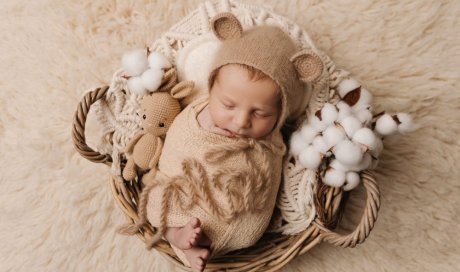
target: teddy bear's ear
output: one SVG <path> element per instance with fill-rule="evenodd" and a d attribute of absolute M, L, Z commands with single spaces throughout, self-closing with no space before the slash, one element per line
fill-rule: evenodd
<path fill-rule="evenodd" d="M 241 37 L 243 32 L 242 25 L 232 13 L 226 12 L 225 13 L 221 13 L 217 15 L 212 19 L 211 24 L 211 28 L 213 32 L 218 39 L 222 41 L 229 39 L 232 39 Z"/>
<path fill-rule="evenodd" d="M 323 68 L 323 63 L 320 57 L 315 53 L 311 50 L 305 49 L 297 53 L 292 56 L 290 60 L 294 65 L 297 72 L 299 76 L 299 79 L 305 82 L 311 82 L 315 80 L 322 74 Z"/>
<path fill-rule="evenodd" d="M 192 81 L 182 81 L 176 85 L 171 89 L 171 93 L 172 97 L 179 100 L 184 98 L 190 95 L 194 87 L 194 82 Z"/>

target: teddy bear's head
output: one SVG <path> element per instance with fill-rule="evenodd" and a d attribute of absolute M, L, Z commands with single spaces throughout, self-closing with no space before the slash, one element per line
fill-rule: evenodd
<path fill-rule="evenodd" d="M 176 85 L 170 92 L 164 91 L 159 91 L 143 97 L 140 106 L 139 116 L 141 117 L 141 124 L 144 131 L 157 136 L 162 136 L 166 134 L 174 119 L 181 111 L 179 100 L 189 95 L 193 88 L 193 82 L 187 81 L 189 82 L 182 82 Z"/>

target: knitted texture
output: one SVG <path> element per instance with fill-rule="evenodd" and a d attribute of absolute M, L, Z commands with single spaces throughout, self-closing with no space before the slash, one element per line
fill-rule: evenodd
<path fill-rule="evenodd" d="M 227 64 L 244 64 L 256 68 L 264 73 L 277 83 L 281 90 L 282 96 L 282 111 L 279 118 L 277 127 L 281 129 L 286 118 L 293 112 L 298 112 L 302 105 L 303 97 L 308 95 L 308 88 L 302 84 L 300 80 L 310 82 L 316 79 L 322 73 L 323 67 L 322 61 L 316 54 L 309 50 L 302 50 L 296 45 L 291 37 L 278 27 L 274 26 L 259 26 L 251 28 L 243 32 L 241 25 L 234 15 L 230 13 L 223 13 L 216 16 L 211 22 L 211 26 L 216 36 L 223 41 L 217 52 L 212 68 L 214 70 Z"/>
<path fill-rule="evenodd" d="M 176 116 L 178 115 L 181 109 L 178 101 L 173 98 L 169 93 L 155 93 L 154 95 L 146 96 L 142 101 L 140 107 L 140 114 L 142 122 L 143 132 L 151 135 L 150 139 L 159 136 L 164 136 L 167 130 Z M 143 169 L 149 168 L 149 164 L 154 146 L 152 147 L 152 141 L 144 141 L 142 142 L 138 141 L 131 154 L 130 149 L 130 145 L 127 146 L 126 154 L 130 155 L 132 154 L 136 154 L 135 159 L 136 163 Z"/>
<path fill-rule="evenodd" d="M 141 103 L 141 110 L 139 113 L 141 117 L 142 123 L 144 130 L 157 136 L 164 135 L 172 123 L 175 117 L 180 113 L 181 109 L 179 102 L 170 94 L 166 92 L 156 92 L 148 96 L 144 97 Z M 163 122 L 163 125 L 159 124 Z"/>
<path fill-rule="evenodd" d="M 212 241 L 213 254 L 220 254 L 252 245 L 261 237 L 269 223 L 274 207 L 281 178 L 282 159 L 285 149 L 280 132 L 274 132 L 260 140 L 227 137 L 206 131 L 200 127 L 196 118 L 197 114 L 207 105 L 207 101 L 199 100 L 184 109 L 175 120 L 167 135 L 159 163 L 159 172 L 156 178 L 159 182 L 150 192 L 147 207 L 147 216 L 152 225 L 161 228 L 164 223 L 170 227 L 183 226 L 193 217 L 199 218 L 202 222 L 202 228 Z M 162 201 L 166 199 L 165 188 L 170 188 L 174 183 L 180 185 L 182 192 L 176 197 L 171 197 L 172 201 L 166 200 L 168 208 L 165 222 L 161 222 L 165 205 Z M 191 153 L 194 159 L 189 159 Z"/>
<path fill-rule="evenodd" d="M 155 167 L 159 158 L 163 144 L 162 138 L 166 133 L 174 119 L 181 111 L 181 107 L 178 99 L 187 96 L 193 88 L 193 83 L 184 81 L 171 88 L 171 94 L 167 91 L 157 91 L 152 94 L 144 96 L 140 104 L 140 109 L 139 114 L 141 117 L 143 130 L 134 136 L 126 147 L 125 152 L 128 158 L 128 162 L 123 170 L 123 177 L 127 180 L 133 180 L 137 175 L 137 169 L 145 171 Z"/>

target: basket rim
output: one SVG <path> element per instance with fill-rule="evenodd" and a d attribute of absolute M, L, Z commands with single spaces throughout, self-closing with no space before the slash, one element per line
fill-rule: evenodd
<path fill-rule="evenodd" d="M 315 220 L 314 225 L 317 231 L 315 234 L 319 233 L 315 240 L 301 241 L 296 243 L 297 248 L 294 249 L 290 248 L 285 254 L 280 257 L 284 260 L 275 261 L 270 258 L 260 264 L 257 269 L 263 267 L 264 271 L 270 271 L 271 267 L 266 266 L 277 264 L 277 268 L 283 267 L 290 260 L 296 256 L 304 253 L 312 247 L 323 240 L 327 241 L 335 245 L 343 247 L 353 247 L 363 242 L 367 238 L 375 223 L 380 205 L 380 195 L 378 186 L 372 174 L 367 170 L 362 173 L 362 183 L 366 189 L 367 195 L 366 204 L 361 221 L 354 231 L 347 235 L 341 235 L 328 230 L 321 221 Z M 107 87 L 102 87 L 87 93 L 81 101 L 75 114 L 74 122 L 72 131 L 73 135 L 74 144 L 78 152 L 84 157 L 94 162 L 104 163 L 110 166 L 112 164 L 110 155 L 103 155 L 93 150 L 86 144 L 84 135 L 86 118 L 92 104 L 106 95 L 107 91 Z M 112 191 L 119 206 L 127 216 L 128 221 L 135 223 L 139 218 L 136 213 L 137 207 L 126 200 L 127 199 L 134 199 L 129 194 L 129 190 L 123 190 L 123 185 L 117 188 L 115 184 L 120 185 L 128 184 L 118 175 L 111 173 Z M 342 190 L 339 188 L 331 187 L 324 196 L 325 202 L 326 213 L 335 216 L 340 205 L 340 201 Z M 164 252 L 170 256 L 174 256 L 165 243 L 160 243 L 157 248 L 160 252 Z M 153 228 L 150 232 L 146 229 L 141 229 L 138 235 L 143 240 L 153 233 Z M 142 187 L 131 187 L 131 193 L 139 194 Z M 128 196 L 123 203 L 121 200 L 123 196 Z M 174 263 L 180 266 L 185 267 L 181 262 Z M 214 267 L 211 260 L 209 267 Z M 232 270 L 235 271 L 248 271 L 246 270 Z M 128 206 L 132 211 L 131 213 L 127 208 Z M 224 255 L 228 258 L 230 255 Z M 314 245 L 310 243 L 314 241 Z"/>

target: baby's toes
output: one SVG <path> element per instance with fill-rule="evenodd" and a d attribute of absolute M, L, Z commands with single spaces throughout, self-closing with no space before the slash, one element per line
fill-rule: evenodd
<path fill-rule="evenodd" d="M 198 231 L 195 229 L 190 238 L 190 243 L 193 245 L 191 246 L 196 246 L 200 240 L 201 236 L 202 236 L 201 231 L 201 230 L 202 229 L 198 228 L 199 231 Z"/>
<path fill-rule="evenodd" d="M 195 229 L 195 228 L 199 228 L 201 224 L 200 220 L 197 218 L 192 218 L 189 222 L 191 227 Z"/>
<path fill-rule="evenodd" d="M 196 267 L 203 268 L 204 264 L 204 260 L 200 258 L 197 258 L 195 262 L 195 264 L 198 266 Z"/>
<path fill-rule="evenodd" d="M 189 241 L 189 244 L 192 246 L 190 247 L 196 246 L 198 239 L 198 237 L 194 235 L 194 236 L 191 237 Z"/>
<path fill-rule="evenodd" d="M 193 232 L 198 235 L 200 235 L 202 233 L 202 229 L 199 227 L 197 227 L 193 229 Z"/>
<path fill-rule="evenodd" d="M 190 242 L 187 242 L 184 248 L 185 249 L 189 249 L 193 247 L 195 245 L 191 242 L 193 241 L 188 241 Z"/>
<path fill-rule="evenodd" d="M 204 264 L 207 260 L 208 260 L 210 252 L 209 254 L 209 250 L 205 249 L 207 250 L 202 250 L 200 253 L 200 257 Z"/>
<path fill-rule="evenodd" d="M 199 271 L 204 271 L 207 262 L 201 259 L 202 258 L 197 258 L 197 261 L 195 262 L 196 266 L 197 267 Z"/>

